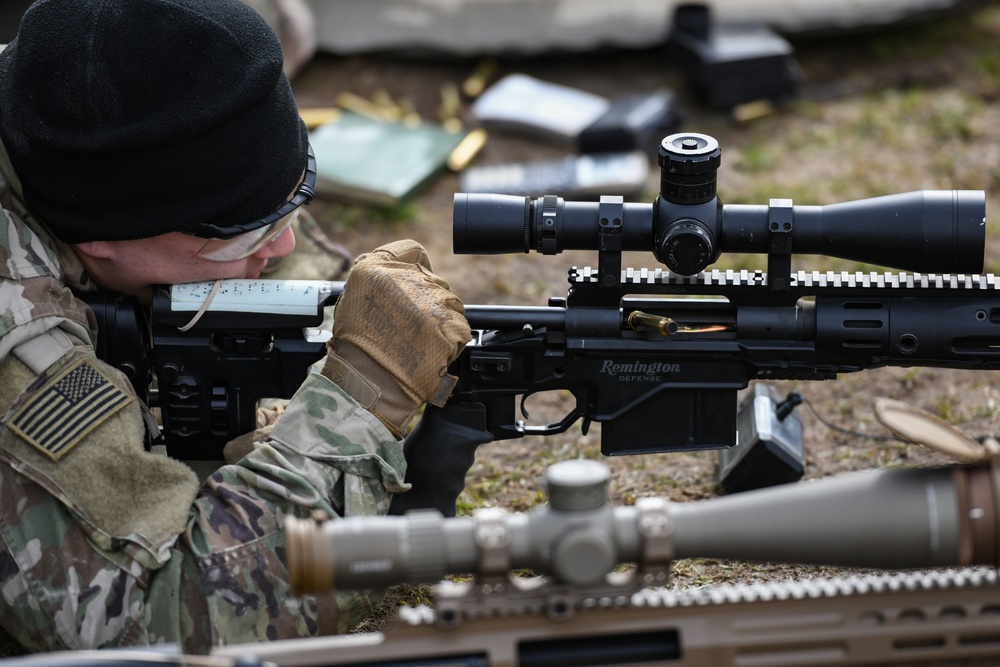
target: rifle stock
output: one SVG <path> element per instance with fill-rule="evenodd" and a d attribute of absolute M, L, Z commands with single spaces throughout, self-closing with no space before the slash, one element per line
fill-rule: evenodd
<path fill-rule="evenodd" d="M 76 294 L 95 311 L 99 332 L 95 347 L 98 356 L 124 373 L 142 401 L 159 410 L 161 418 L 160 436 L 155 444 L 165 445 L 168 454 L 178 459 L 221 461 L 223 446 L 230 440 L 257 428 L 256 408 L 262 399 L 290 399 L 305 378 L 310 366 L 323 357 L 328 333 L 321 330 L 325 307 L 332 304 L 343 289 L 342 281 L 225 280 L 205 312 L 188 327 L 213 283 L 156 286 L 148 308 L 128 296 L 103 292 L 81 292 Z"/>

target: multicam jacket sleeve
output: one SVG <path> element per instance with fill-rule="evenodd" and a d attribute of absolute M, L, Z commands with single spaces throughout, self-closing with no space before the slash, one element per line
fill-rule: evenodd
<path fill-rule="evenodd" d="M 213 644 L 267 640 L 347 631 L 371 611 L 372 599 L 365 591 L 298 598 L 291 596 L 284 564 L 283 516 L 290 513 L 305 517 L 315 510 L 337 515 L 385 513 L 391 493 L 401 491 L 405 463 L 399 443 L 370 414 L 321 374 L 310 374 L 267 439 L 236 464 L 221 467 L 202 484 L 184 463 L 144 451 L 142 407 L 124 377 L 94 356 L 87 308 L 70 294 L 60 252 L 41 227 L 0 210 L 0 593 L 0 624 L 29 650 L 177 643 L 190 652 L 206 651 Z M 31 352 L 31 341 L 54 332 L 69 346 L 53 364 L 39 365 Z"/>

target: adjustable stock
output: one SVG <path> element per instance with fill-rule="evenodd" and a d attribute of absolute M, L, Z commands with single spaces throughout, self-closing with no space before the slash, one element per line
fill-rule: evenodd
<path fill-rule="evenodd" d="M 161 413 L 161 440 L 170 455 L 185 460 L 223 460 L 222 450 L 227 441 L 257 428 L 256 407 L 261 399 L 291 397 L 305 378 L 310 366 L 325 355 L 324 306 L 334 303 L 344 283 L 323 281 L 226 280 L 193 326 L 183 329 L 205 300 L 212 282 L 156 287 L 150 308 L 144 307 L 129 297 L 101 292 L 83 292 L 78 294 L 95 312 L 99 329 L 96 348 L 98 356 L 127 375 L 140 399 Z"/>

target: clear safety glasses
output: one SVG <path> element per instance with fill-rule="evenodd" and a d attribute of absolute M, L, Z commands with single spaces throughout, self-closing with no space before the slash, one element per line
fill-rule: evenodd
<path fill-rule="evenodd" d="M 229 239 L 222 239 L 212 238 L 207 240 L 197 254 L 199 258 L 215 262 L 231 262 L 246 258 L 257 252 L 266 245 L 277 239 L 297 218 L 300 212 L 298 208 L 267 226 L 241 234 Z"/>
<path fill-rule="evenodd" d="M 197 228 L 195 235 L 207 238 L 206 242 L 196 255 L 200 258 L 217 262 L 232 262 L 251 256 L 269 243 L 274 241 L 291 226 L 300 213 L 300 207 L 313 199 L 315 191 L 316 165 L 313 149 L 309 145 L 307 165 L 303 179 L 292 198 L 269 215 L 252 222 L 226 227 L 222 227 L 205 222 Z"/>

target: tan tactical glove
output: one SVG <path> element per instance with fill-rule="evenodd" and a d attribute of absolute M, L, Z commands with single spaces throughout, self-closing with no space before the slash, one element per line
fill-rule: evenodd
<path fill-rule="evenodd" d="M 462 303 L 445 281 L 433 273 L 426 250 L 417 241 L 405 240 L 388 244 L 358 258 L 334 310 L 333 338 L 328 344 L 328 355 L 322 372 L 369 410 L 397 437 L 401 437 L 409 420 L 425 402 L 443 406 L 457 379 L 447 373 L 448 365 L 461 353 L 471 334 Z"/>

